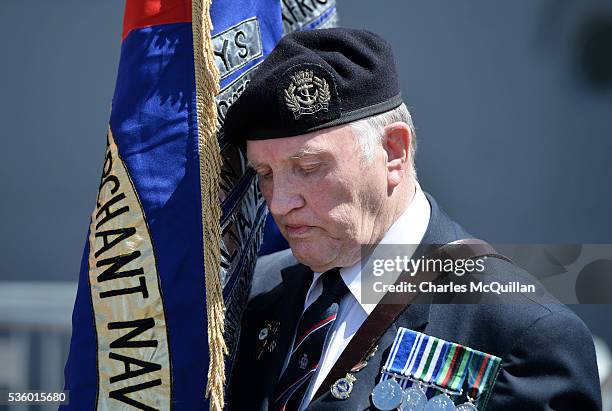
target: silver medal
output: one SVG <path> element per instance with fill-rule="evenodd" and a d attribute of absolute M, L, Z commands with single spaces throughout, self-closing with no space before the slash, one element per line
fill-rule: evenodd
<path fill-rule="evenodd" d="M 404 391 L 403 401 L 400 407 L 400 411 L 423 411 L 425 406 L 427 402 L 427 398 L 425 393 L 419 386 L 414 386 Z"/>
<path fill-rule="evenodd" d="M 377 384 L 373 390 L 371 395 L 374 406 L 382 411 L 389 411 L 397 409 L 402 404 L 403 396 L 403 391 L 400 385 L 394 379 L 388 379 Z"/>
<path fill-rule="evenodd" d="M 424 411 L 455 411 L 455 406 L 452 400 L 445 394 L 440 394 L 431 398 L 424 407 Z"/>
<path fill-rule="evenodd" d="M 478 411 L 476 406 L 472 403 L 470 402 L 466 402 L 466 403 L 459 405 L 456 407 L 456 411 Z"/>

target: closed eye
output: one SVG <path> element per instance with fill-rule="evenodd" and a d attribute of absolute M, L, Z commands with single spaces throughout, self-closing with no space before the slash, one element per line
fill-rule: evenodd
<path fill-rule="evenodd" d="M 266 169 L 262 169 L 264 170 L 256 170 L 258 176 L 260 180 L 268 180 L 272 178 L 272 170 Z"/>
<path fill-rule="evenodd" d="M 300 170 L 302 174 L 307 175 L 311 174 L 315 172 L 320 168 L 319 165 L 315 165 L 317 166 L 305 167 L 301 167 Z"/>
<path fill-rule="evenodd" d="M 304 176 L 308 176 L 313 174 L 320 170 L 321 168 L 321 164 L 323 163 L 315 163 L 313 164 L 306 164 L 296 165 L 295 169 L 297 173 L 298 173 Z"/>

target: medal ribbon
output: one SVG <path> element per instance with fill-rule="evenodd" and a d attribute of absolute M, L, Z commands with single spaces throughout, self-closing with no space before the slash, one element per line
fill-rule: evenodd
<path fill-rule="evenodd" d="M 484 392 L 490 393 L 499 372 L 501 364 L 501 358 L 482 352 L 473 350 L 472 359 L 468 365 L 467 393 L 470 398 L 477 400 L 480 409 L 480 403 L 486 403 L 488 395 L 483 395 Z"/>
<path fill-rule="evenodd" d="M 400 377 L 400 385 L 405 389 L 413 381 L 420 381 L 429 386 L 433 385 L 447 390 L 453 393 L 459 393 L 465 380 L 473 350 L 466 347 L 418 332 L 400 327 L 397 334 L 386 362 L 382 369 L 383 373 L 381 381 L 394 377 Z"/>

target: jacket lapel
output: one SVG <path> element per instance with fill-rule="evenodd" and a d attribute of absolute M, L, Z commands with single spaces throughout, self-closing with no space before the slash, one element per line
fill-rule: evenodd
<path fill-rule="evenodd" d="M 282 270 L 282 280 L 275 301 L 255 317 L 262 323 L 256 326 L 253 333 L 253 340 L 258 338 L 255 334 L 270 325 L 277 327 L 272 334 L 267 336 L 266 346 L 261 355 L 256 361 L 260 363 L 257 368 L 261 370 L 258 379 L 266 375 L 265 380 L 266 400 L 271 404 L 274 400 L 274 390 L 279 379 L 290 349 L 295 331 L 302 313 L 306 294 L 312 281 L 313 272 L 307 267 L 297 263 Z M 264 408 L 268 407 L 264 403 Z"/>
<path fill-rule="evenodd" d="M 313 272 L 308 267 L 301 264 L 297 264 L 286 268 L 281 271 L 283 291 L 282 298 L 278 303 L 276 308 L 280 326 L 279 338 L 282 342 L 282 353 L 287 353 L 292 342 L 298 324 L 303 311 L 306 294 L 312 282 Z M 283 356 L 282 367 L 286 356 Z"/>

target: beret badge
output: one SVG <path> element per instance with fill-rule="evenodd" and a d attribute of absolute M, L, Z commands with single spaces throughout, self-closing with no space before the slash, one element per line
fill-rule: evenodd
<path fill-rule="evenodd" d="M 311 115 L 320 111 L 328 111 L 329 102 L 331 98 L 330 88 L 328 83 L 324 78 L 316 76 L 312 70 L 305 69 L 297 72 L 291 76 L 291 81 L 284 90 L 284 96 L 286 108 L 293 113 L 296 120 L 303 115 Z"/>

